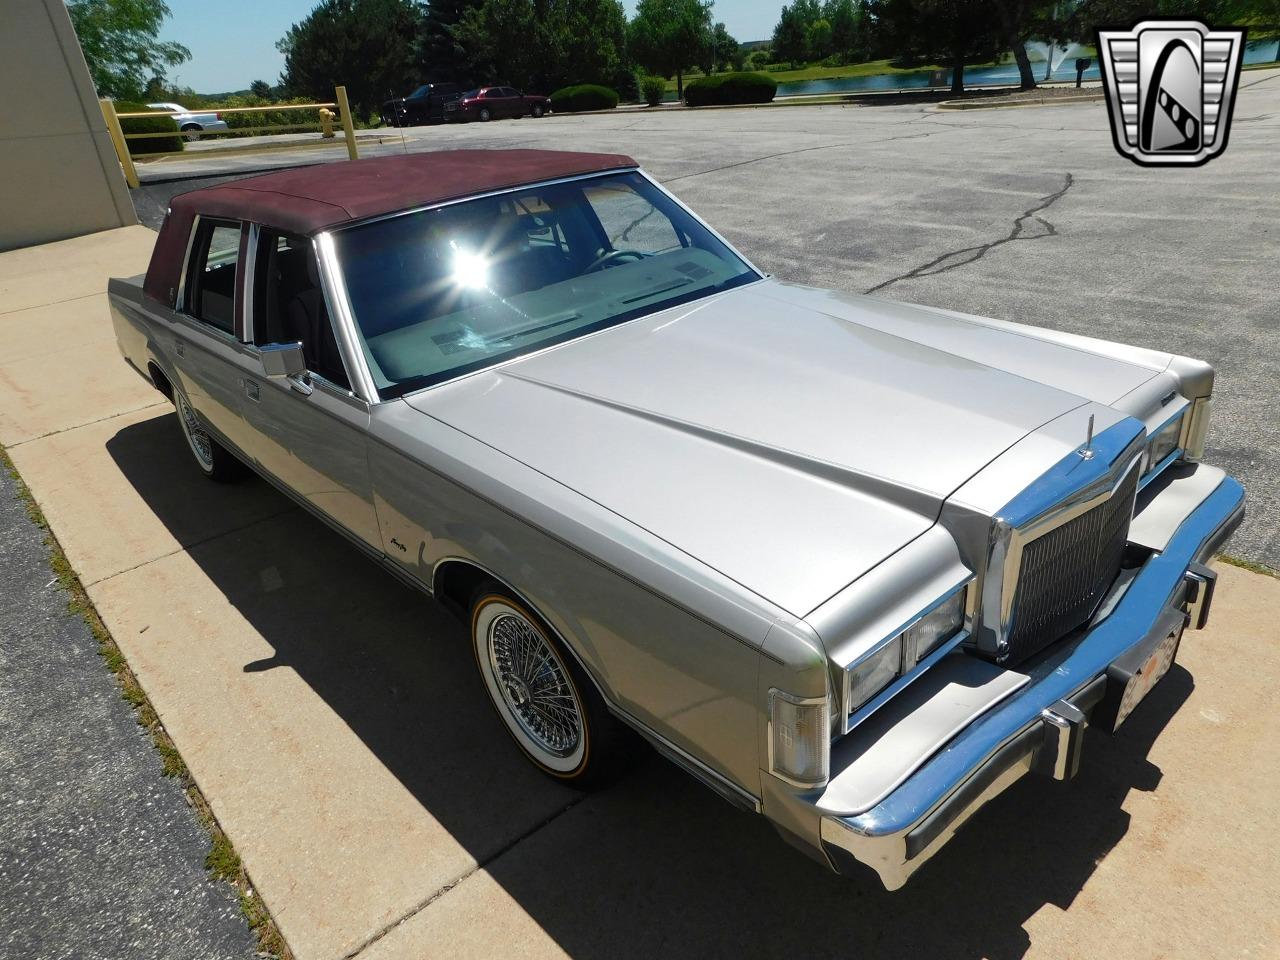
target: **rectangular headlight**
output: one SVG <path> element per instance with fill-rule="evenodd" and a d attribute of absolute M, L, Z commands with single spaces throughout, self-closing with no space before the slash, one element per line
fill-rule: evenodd
<path fill-rule="evenodd" d="M 904 671 L 914 666 L 945 641 L 955 635 L 963 625 L 966 588 L 955 592 L 905 631 L 903 635 L 904 647 Z"/>
<path fill-rule="evenodd" d="M 828 781 L 831 731 L 828 698 L 801 698 L 772 687 L 769 692 L 770 728 L 769 735 L 771 771 L 777 776 L 799 786 L 820 786 Z"/>
<path fill-rule="evenodd" d="M 1183 416 L 1180 414 L 1157 430 L 1148 442 L 1147 471 L 1154 468 L 1178 448 L 1182 430 Z"/>
<path fill-rule="evenodd" d="M 924 660 L 963 631 L 970 582 L 946 595 L 900 632 L 873 652 L 848 667 L 845 674 L 844 706 L 846 723 L 851 716 L 900 679 L 908 675 Z"/>
<path fill-rule="evenodd" d="M 847 674 L 847 692 L 846 711 L 850 714 L 866 703 L 900 675 L 902 663 L 902 642 L 904 638 L 900 635 L 850 668 Z"/>

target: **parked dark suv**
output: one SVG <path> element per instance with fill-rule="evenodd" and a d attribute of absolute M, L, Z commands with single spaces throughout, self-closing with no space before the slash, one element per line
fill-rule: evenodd
<path fill-rule="evenodd" d="M 386 101 L 381 110 L 383 124 L 389 126 L 408 126 L 445 120 L 444 104 L 457 99 L 463 88 L 457 83 L 428 83 L 422 85 L 407 96 Z"/>
<path fill-rule="evenodd" d="M 445 119 L 461 121 L 500 119 L 506 117 L 512 118 L 525 116 L 540 117 L 551 111 L 551 100 L 544 95 L 524 94 L 512 87 L 500 86 L 491 86 L 469 90 L 444 105 Z"/>

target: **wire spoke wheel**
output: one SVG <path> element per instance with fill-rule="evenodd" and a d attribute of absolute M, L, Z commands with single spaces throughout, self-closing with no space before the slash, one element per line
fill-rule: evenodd
<path fill-rule="evenodd" d="M 201 467 L 207 474 L 214 470 L 214 453 L 212 440 L 208 434 L 201 426 L 197 417 L 184 397 L 177 392 L 176 404 L 183 433 L 194 456 Z"/>
<path fill-rule="evenodd" d="M 490 696 L 506 726 L 523 750 L 540 765 L 559 775 L 571 775 L 581 768 L 586 754 L 587 736 L 583 703 L 562 657 L 541 627 L 524 611 L 502 596 L 489 596 L 477 605 L 473 621 L 473 635 L 478 663 Z"/>

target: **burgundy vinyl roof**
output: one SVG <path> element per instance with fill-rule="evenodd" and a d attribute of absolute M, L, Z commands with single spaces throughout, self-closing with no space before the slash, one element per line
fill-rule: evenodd
<path fill-rule="evenodd" d="M 244 220 L 306 236 L 346 222 L 541 181 L 638 166 L 626 155 L 520 149 L 437 151 L 293 168 L 196 190 L 174 197 L 153 253 L 145 285 L 147 294 L 172 306 L 191 223 L 197 215 Z"/>

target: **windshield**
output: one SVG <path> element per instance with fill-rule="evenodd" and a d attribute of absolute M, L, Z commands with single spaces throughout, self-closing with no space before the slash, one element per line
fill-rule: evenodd
<path fill-rule="evenodd" d="M 385 400 L 552 344 L 758 279 L 760 275 L 671 199 L 638 173 L 631 172 L 546 185 L 397 216 L 335 232 L 334 238 L 362 346 L 381 397 Z"/>
<path fill-rule="evenodd" d="M 421 86 L 408 95 L 408 98 L 418 98 L 426 96 L 431 92 L 432 87 L 429 83 Z"/>

